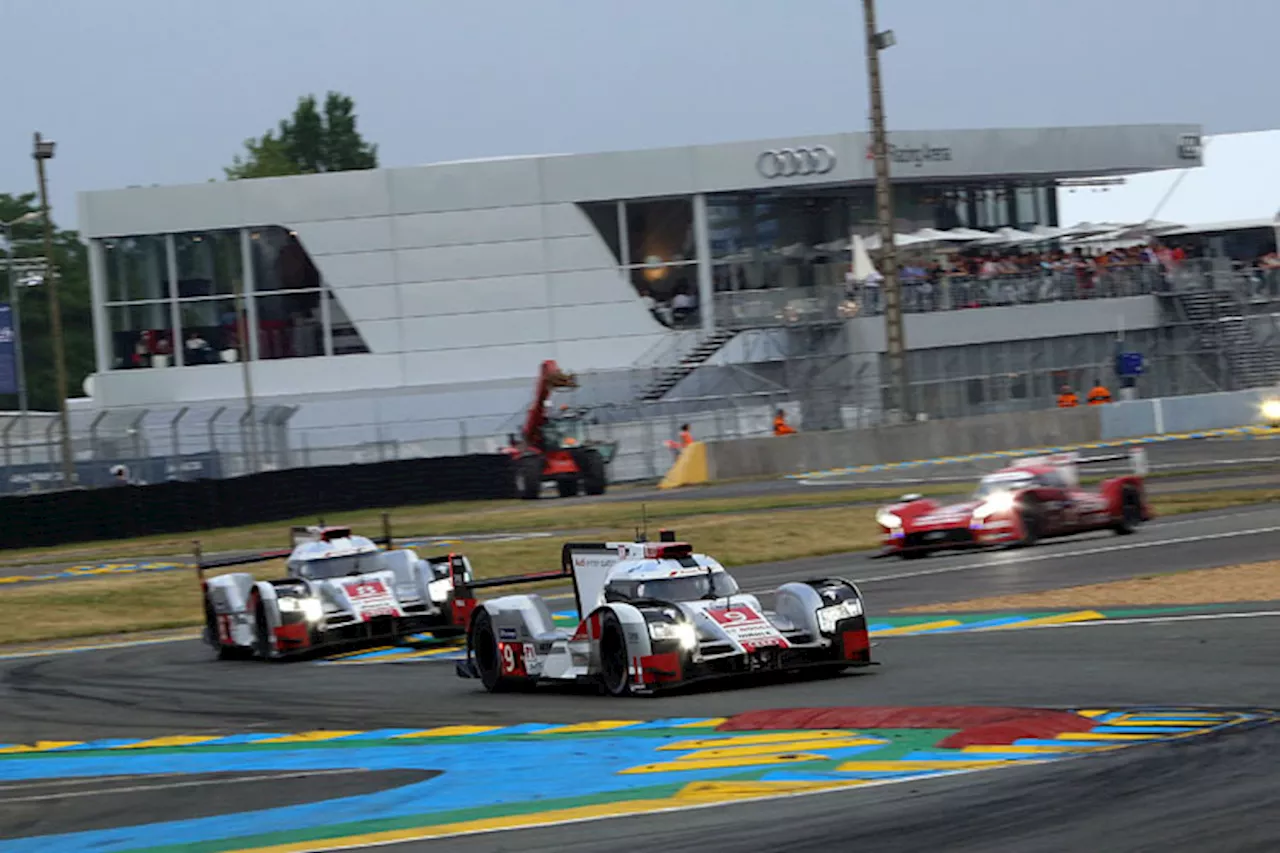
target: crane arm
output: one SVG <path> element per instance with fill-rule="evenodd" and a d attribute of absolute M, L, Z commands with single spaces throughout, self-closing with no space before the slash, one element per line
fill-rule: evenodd
<path fill-rule="evenodd" d="M 578 388 L 576 377 L 559 369 L 555 360 L 547 360 L 542 363 L 535 389 L 534 399 L 527 415 L 522 436 L 527 447 L 543 451 L 543 427 L 546 421 L 545 405 L 552 392 L 559 388 Z"/>

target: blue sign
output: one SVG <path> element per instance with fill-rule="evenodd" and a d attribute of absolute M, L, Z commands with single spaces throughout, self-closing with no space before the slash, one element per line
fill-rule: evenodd
<path fill-rule="evenodd" d="M 6 304 L 0 304 L 0 394 L 18 394 L 18 380 L 15 357 L 15 330 L 13 326 L 11 305 Z"/>
<path fill-rule="evenodd" d="M 1144 370 L 1144 363 L 1142 354 L 1134 352 L 1122 352 L 1118 354 L 1116 362 L 1116 374 L 1122 377 L 1133 377 L 1140 376 Z"/>

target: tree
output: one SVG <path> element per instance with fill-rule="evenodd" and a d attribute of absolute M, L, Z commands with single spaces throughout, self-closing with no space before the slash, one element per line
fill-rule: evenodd
<path fill-rule="evenodd" d="M 95 370 L 93 327 L 87 251 L 76 232 L 58 230 L 54 228 L 54 262 L 59 276 L 59 293 L 63 318 L 65 355 L 68 374 L 68 391 L 71 396 L 80 396 L 84 378 Z M 22 343 L 30 408 L 40 411 L 57 411 L 58 406 L 47 287 L 19 287 Z M 43 258 L 43 221 L 36 220 L 13 226 L 14 251 L 17 258 Z M 9 222 L 39 209 L 36 195 L 32 193 L 16 196 L 0 193 L 0 221 Z M 17 410 L 17 395 L 0 395 L 0 410 Z M 7 269 L 0 276 L 0 301 L 9 303 Z M 7 261 L 8 254 L 0 256 Z"/>
<path fill-rule="evenodd" d="M 268 131 L 260 138 L 245 140 L 245 155 L 235 157 L 232 166 L 223 169 L 230 180 L 378 168 L 377 146 L 366 143 L 358 132 L 353 99 L 338 92 L 327 92 L 322 115 L 314 95 L 308 95 L 300 98 L 291 118 L 281 121 L 277 129 Z"/>

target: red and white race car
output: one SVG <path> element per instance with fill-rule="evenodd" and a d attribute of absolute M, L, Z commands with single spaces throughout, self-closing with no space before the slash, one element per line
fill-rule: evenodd
<path fill-rule="evenodd" d="M 881 508 L 875 518 L 882 531 L 883 556 L 896 555 L 904 559 L 917 558 L 935 551 L 985 546 L 1032 545 L 1042 538 L 1108 529 L 1127 535 L 1153 516 L 1145 494 L 1146 459 L 1140 447 L 1126 455 L 1081 458 L 1075 453 L 1025 458 L 1004 469 L 983 477 L 969 501 L 947 505 L 916 495 L 905 495 L 899 503 Z M 1131 461 L 1133 472 L 1104 480 L 1091 490 L 1079 485 L 1078 466 L 1127 460 Z"/>

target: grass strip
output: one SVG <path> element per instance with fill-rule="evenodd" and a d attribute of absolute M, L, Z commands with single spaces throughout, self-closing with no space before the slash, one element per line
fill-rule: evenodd
<path fill-rule="evenodd" d="M 86 580 L 0 588 L 0 644 L 89 637 L 198 626 L 202 622 L 200 592 L 193 572 L 175 572 L 151 575 L 104 576 Z M 870 513 L 837 507 L 794 511 L 699 514 L 685 517 L 677 529 L 680 538 L 692 542 L 698 551 L 712 555 L 729 567 L 867 550 L 879 546 L 879 532 Z M 497 576 L 558 567 L 561 540 L 554 538 L 510 542 L 468 543 L 462 550 L 471 560 L 478 576 Z M 1157 513 L 1164 516 L 1280 501 L 1280 489 L 1169 494 L 1153 501 Z M 603 529 L 600 540 L 630 541 L 635 531 L 628 518 L 626 525 Z M 282 562 L 251 567 L 258 577 L 279 577 L 283 571 Z"/>

